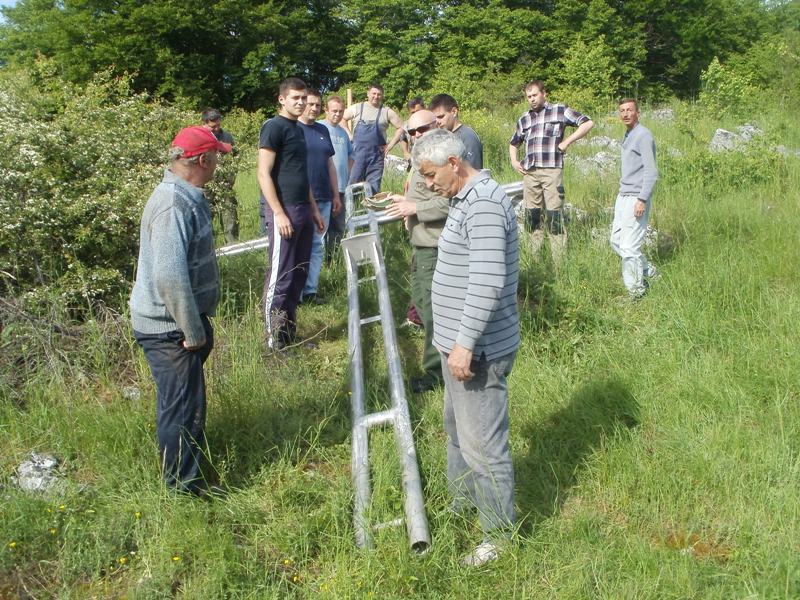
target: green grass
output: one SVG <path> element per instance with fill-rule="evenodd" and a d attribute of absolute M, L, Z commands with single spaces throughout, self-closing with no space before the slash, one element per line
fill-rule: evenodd
<path fill-rule="evenodd" d="M 800 336 L 800 259 L 797 254 L 799 162 L 764 154 L 711 156 L 703 149 L 716 128 L 737 125 L 710 121 L 690 106 L 676 105 L 675 123 L 647 123 L 658 141 L 661 176 L 651 222 L 670 243 L 650 251 L 664 275 L 641 303 L 625 306 L 617 256 L 590 232 L 608 226 L 601 218 L 586 226 L 572 225 L 568 260 L 558 272 L 524 248 L 520 295 L 523 341 L 511 379 L 512 446 L 517 482 L 518 544 L 494 566 L 473 572 L 458 567 L 458 559 L 480 535 L 474 522 L 449 515 L 440 393 L 408 396 L 434 542 L 430 554 L 418 558 L 409 551 L 403 529 L 380 531 L 372 553 L 355 548 L 352 524 L 345 275 L 340 262 L 322 274 L 321 291 L 331 303 L 300 309 L 300 333 L 321 343 L 282 362 L 264 353 L 260 300 L 266 258 L 262 252 L 221 261 L 224 295 L 217 321 L 217 346 L 207 366 L 209 456 L 219 479 L 234 490 L 227 499 L 206 503 L 172 495 L 160 485 L 153 426 L 155 390 L 124 319 L 98 318 L 65 337 L 40 324 L 8 321 L 2 334 L 5 362 L 17 359 L 0 389 L 0 597 L 127 598 L 496 598 L 711 599 L 800 597 L 800 392 L 797 341 Z M 14 467 L 32 450 L 53 452 L 63 461 L 66 489 L 50 497 L 24 494 L 9 483 Z M 378 431 L 371 436 L 376 518 L 399 516 L 401 498 L 391 433 Z M 403 317 L 409 286 L 408 249 L 404 233 L 397 223 L 381 230 L 398 322 Z M 582 177 L 573 169 L 566 173 L 568 200 L 595 213 L 614 202 L 616 175 Z M 237 182 L 245 237 L 257 236 L 257 189 L 252 174 Z M 775 115 L 760 123 L 770 144 L 800 145 L 797 125 Z M 399 342 L 407 373 L 419 374 L 420 335 L 400 327 Z M 367 369 L 373 406 L 386 402 L 380 361 Z M 512 115 L 498 117 L 498 131 L 476 129 L 494 142 L 488 155 L 505 158 L 506 138 L 501 126 Z M 622 136 L 614 118 L 602 117 L 594 135 Z M 364 344 L 379 351 L 381 341 L 370 331 Z M 125 399 L 123 388 L 140 388 L 140 400 Z M 496 175 L 506 182 L 514 177 L 503 162 Z M 590 148 L 576 145 L 574 154 L 589 155 Z"/>

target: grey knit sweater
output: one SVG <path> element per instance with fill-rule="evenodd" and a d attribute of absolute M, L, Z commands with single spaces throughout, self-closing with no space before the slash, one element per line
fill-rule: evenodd
<path fill-rule="evenodd" d="M 131 318 L 134 331 L 155 335 L 181 329 L 189 346 L 199 346 L 205 344 L 205 334 L 201 318 L 202 314 L 213 315 L 219 298 L 219 276 L 214 247 L 211 213 L 202 189 L 194 186 L 167 169 L 162 181 L 156 188 L 144 208 L 140 231 L 140 248 L 137 274 L 130 301 Z"/>
<path fill-rule="evenodd" d="M 650 200 L 655 184 L 659 177 L 655 155 L 656 151 L 654 139 L 650 131 L 639 123 L 627 133 L 622 145 L 620 195 L 635 195 L 645 202 Z"/>

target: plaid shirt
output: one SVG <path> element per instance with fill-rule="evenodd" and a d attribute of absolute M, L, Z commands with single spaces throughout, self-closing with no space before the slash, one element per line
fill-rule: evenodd
<path fill-rule="evenodd" d="M 530 110 L 523 114 L 517 123 L 516 130 L 509 144 L 519 146 L 521 142 L 525 140 L 525 157 L 521 163 L 524 170 L 528 170 L 534 167 L 545 168 L 563 168 L 563 155 L 557 147 L 563 138 L 566 125 L 577 127 L 590 120 L 588 117 L 562 104 L 555 104 L 545 103 L 544 107 L 537 112 Z"/>

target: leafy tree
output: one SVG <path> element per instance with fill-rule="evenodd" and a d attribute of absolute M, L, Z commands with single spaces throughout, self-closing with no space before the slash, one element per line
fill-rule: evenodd
<path fill-rule="evenodd" d="M 716 55 L 723 61 L 729 56 L 744 50 L 757 40 L 768 26 L 767 9 L 759 0 L 616 0 L 621 15 L 626 22 L 638 24 L 644 32 L 647 54 L 643 69 L 645 82 L 650 86 L 662 86 L 683 95 L 696 93 L 700 86 L 700 74 Z"/>
<path fill-rule="evenodd" d="M 0 30 L 0 59 L 7 63 L 31 65 L 38 55 L 52 58 L 61 76 L 71 82 L 88 82 L 96 71 L 110 68 L 115 74 L 130 73 L 133 88 L 173 99 L 188 99 L 199 105 L 242 106 L 252 108 L 274 103 L 278 81 L 289 75 L 301 75 L 315 85 L 336 85 L 336 51 L 345 45 L 347 26 L 331 16 L 336 4 L 331 0 L 308 0 L 304 3 L 286 3 L 273 0 L 212 0 L 202 3 L 184 3 L 161 0 L 146 2 L 135 0 L 21 0 L 17 7 L 4 9 L 6 23 Z"/>
<path fill-rule="evenodd" d="M 3 143 L 17 151 L 0 157 L 0 214 L 4 215 L 0 231 L 0 268 L 5 292 L 40 294 L 56 285 L 72 300 L 101 298 L 121 290 L 124 284 L 123 269 L 130 269 L 135 251 L 135 198 L 154 183 L 172 127 L 181 118 L 180 112 L 149 104 L 144 96 L 131 95 L 124 85 L 101 74 L 93 83 L 80 88 L 57 80 L 52 63 L 38 63 L 28 78 L 20 72 L 5 72 L 0 101 Z M 158 161 L 154 159 L 155 147 L 162 147 Z"/>
<path fill-rule="evenodd" d="M 457 98 L 463 107 L 482 107 L 509 103 L 521 96 L 523 84 L 542 68 L 542 48 L 538 37 L 548 26 L 548 19 L 537 11 L 508 8 L 498 0 L 445 6 L 434 26 L 433 59 L 437 67 L 426 91 L 430 95 L 446 92 Z"/>
<path fill-rule="evenodd" d="M 346 48 L 346 58 L 337 70 L 361 93 L 366 91 L 370 82 L 379 82 L 384 86 L 387 102 L 396 107 L 408 97 L 412 91 L 425 87 L 425 82 L 438 68 L 432 60 L 431 50 L 433 39 L 430 27 L 436 15 L 435 5 L 423 0 L 350 0 L 342 6 L 341 16 L 351 27 L 355 34 Z"/>

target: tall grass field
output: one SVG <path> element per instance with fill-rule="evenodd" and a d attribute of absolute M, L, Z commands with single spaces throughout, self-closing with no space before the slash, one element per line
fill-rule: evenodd
<path fill-rule="evenodd" d="M 587 218 L 570 222 L 567 260 L 556 270 L 545 251 L 533 257 L 524 236 L 519 295 L 523 340 L 510 380 L 511 443 L 515 468 L 518 527 L 513 546 L 497 561 L 481 569 L 460 568 L 458 559 L 481 539 L 476 520 L 449 512 L 441 390 L 408 397 L 433 540 L 431 551 L 419 557 L 409 549 L 404 527 L 377 531 L 374 551 L 356 548 L 352 523 L 347 289 L 341 256 L 322 274 L 320 292 L 329 302 L 299 309 L 299 334 L 318 343 L 318 349 L 296 348 L 284 359 L 265 352 L 261 296 L 267 257 L 264 252 L 220 259 L 223 297 L 216 320 L 216 347 L 207 364 L 209 471 L 230 494 L 209 502 L 173 494 L 161 484 L 154 427 L 154 385 L 125 315 L 103 312 L 82 325 L 69 325 L 54 305 L 52 322 L 15 320 L 3 329 L 0 361 L 7 361 L 0 396 L 0 598 L 235 598 L 608 599 L 800 599 L 800 159 L 773 151 L 777 145 L 800 150 L 800 129 L 792 115 L 766 111 L 752 117 L 763 133 L 742 151 L 712 153 L 706 148 L 717 127 L 732 129 L 742 121 L 718 121 L 692 104 L 675 104 L 673 120 L 659 121 L 646 109 L 641 120 L 655 135 L 661 174 L 650 219 L 657 235 L 646 251 L 662 273 L 642 302 L 626 303 L 619 261 L 606 242 L 619 171 L 581 173 L 577 164 L 600 150 L 590 140 L 602 135 L 620 140 L 624 129 L 613 114 L 599 115 L 586 143 L 573 145 L 565 171 L 567 201 L 586 212 Z M 419 376 L 422 334 L 401 325 L 408 299 L 410 250 L 403 226 L 394 222 L 381 230 L 405 375 Z M 370 435 L 374 520 L 388 520 L 402 515 L 402 492 L 392 432 L 377 430 Z M 483 136 L 487 163 L 501 183 L 513 181 L 506 148 L 521 106 L 494 114 L 466 113 L 462 118 Z M 23 492 L 11 481 L 17 467 L 33 451 L 51 453 L 60 460 L 61 485 L 47 495 Z M 365 375 L 371 409 L 385 408 L 389 397 L 378 329 L 364 329 L 369 366 Z M 257 185 L 252 171 L 237 179 L 243 237 L 258 237 Z M 396 191 L 402 184 L 401 173 L 386 179 Z"/>

